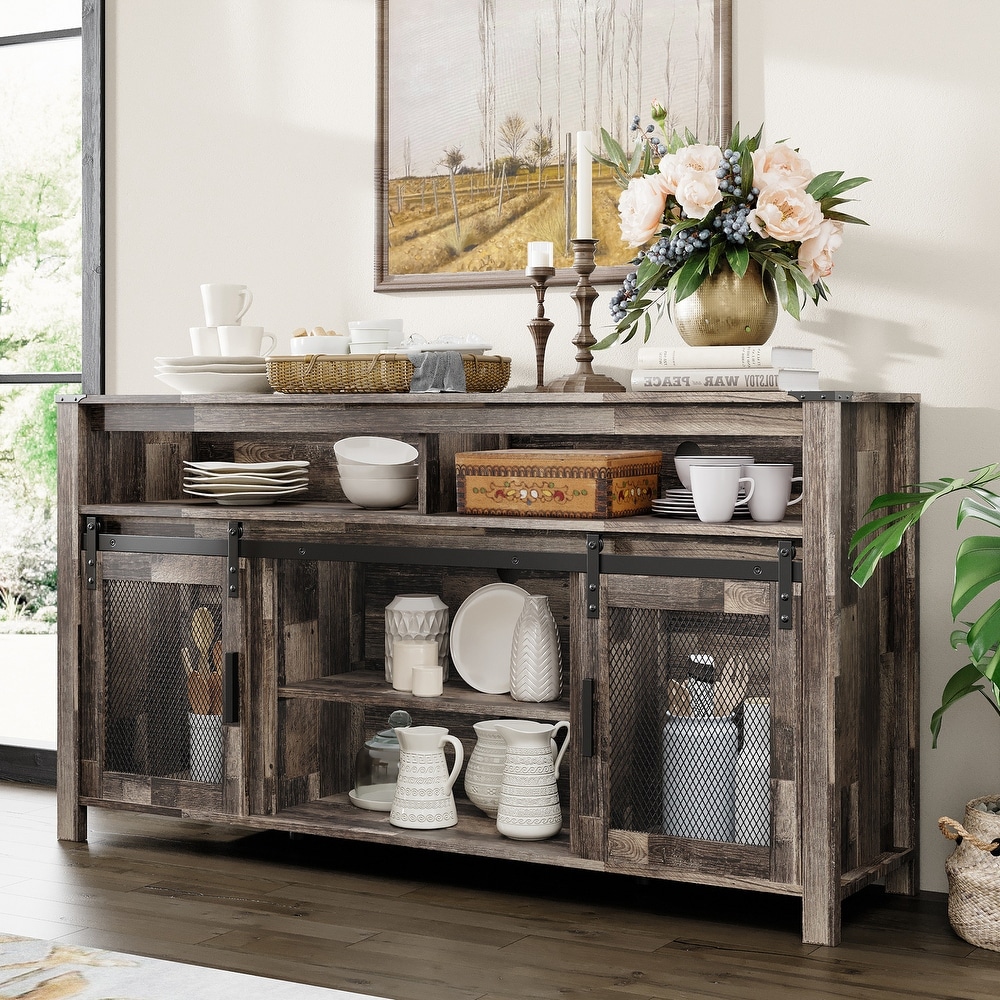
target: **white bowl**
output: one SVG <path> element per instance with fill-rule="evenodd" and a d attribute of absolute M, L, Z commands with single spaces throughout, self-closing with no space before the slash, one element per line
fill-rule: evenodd
<path fill-rule="evenodd" d="M 290 354 L 295 355 L 347 355 L 349 350 L 350 342 L 348 337 L 340 336 L 305 336 L 290 338 Z"/>
<path fill-rule="evenodd" d="M 396 465 L 364 465 L 356 463 L 338 463 L 338 469 L 341 479 L 366 479 L 370 480 L 385 479 L 403 479 L 416 477 L 418 473 L 416 463 L 411 463 Z"/>
<path fill-rule="evenodd" d="M 404 442 L 390 438 L 370 436 L 354 436 L 339 440 L 333 445 L 338 462 L 342 464 L 358 464 L 372 466 L 389 466 L 413 464 L 418 458 L 419 454 L 416 448 Z"/>
<path fill-rule="evenodd" d="M 349 321 L 348 327 L 352 332 L 356 330 L 377 329 L 393 331 L 402 331 L 404 321 L 401 319 L 384 319 L 380 320 Z"/>
<path fill-rule="evenodd" d="M 691 489 L 691 483 L 689 470 L 691 465 L 746 465 L 753 464 L 754 460 L 753 456 L 730 456 L 700 455 L 696 454 L 683 456 L 679 455 L 674 456 L 675 469 L 682 484 L 687 489 Z"/>
<path fill-rule="evenodd" d="M 345 479 L 341 478 L 341 486 L 345 495 L 349 501 L 361 507 L 377 509 L 386 509 L 404 506 L 416 498 L 418 489 L 418 479 Z"/>
<path fill-rule="evenodd" d="M 390 331 L 385 327 L 374 328 L 369 328 L 359 329 L 350 331 L 350 339 L 353 344 L 383 344 L 388 341 Z"/>

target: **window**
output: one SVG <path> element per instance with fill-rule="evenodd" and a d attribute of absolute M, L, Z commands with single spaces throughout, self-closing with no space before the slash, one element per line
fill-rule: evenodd
<path fill-rule="evenodd" d="M 0 516 L 4 528 L 0 535 L 0 776 L 22 776 L 5 772 L 3 746 L 29 746 L 55 750 L 56 494 L 55 396 L 102 389 L 103 383 L 100 174 L 101 162 L 102 4 L 89 4 L 85 19 L 81 0 L 5 0 L 0 10 Z"/>

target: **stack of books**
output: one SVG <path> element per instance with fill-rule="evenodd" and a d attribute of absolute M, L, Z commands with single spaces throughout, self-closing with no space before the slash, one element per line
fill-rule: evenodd
<path fill-rule="evenodd" d="M 713 391 L 792 391 L 815 390 L 819 388 L 819 372 L 813 368 L 813 349 L 765 345 L 756 346 L 728 346 L 651 348 L 642 346 L 637 353 L 637 368 L 631 372 L 631 390 L 636 391 L 671 391 L 678 390 Z"/>

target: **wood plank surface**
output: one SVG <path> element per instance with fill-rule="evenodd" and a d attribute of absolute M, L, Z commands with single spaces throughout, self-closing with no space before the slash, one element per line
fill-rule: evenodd
<path fill-rule="evenodd" d="M 48 789 L 2 783 L 0 790 L 0 930 L 24 934 L 405 1000 L 655 1000 L 776 997 L 782 1000 L 880 1000 L 903 996 L 917 1000 L 994 1000 L 1000 953 L 976 950 L 950 931 L 943 895 L 889 896 L 873 886 L 847 902 L 840 948 L 801 944 L 798 899 L 662 882 L 408 850 L 214 827 L 208 824 L 91 809 L 89 844 L 58 844 L 55 838 L 55 793 Z"/>

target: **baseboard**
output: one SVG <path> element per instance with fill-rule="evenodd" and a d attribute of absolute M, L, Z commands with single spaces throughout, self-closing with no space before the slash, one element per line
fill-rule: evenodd
<path fill-rule="evenodd" d="M 5 745 L 0 743 L 0 780 L 54 786 L 56 785 L 56 751 L 52 749 Z"/>

